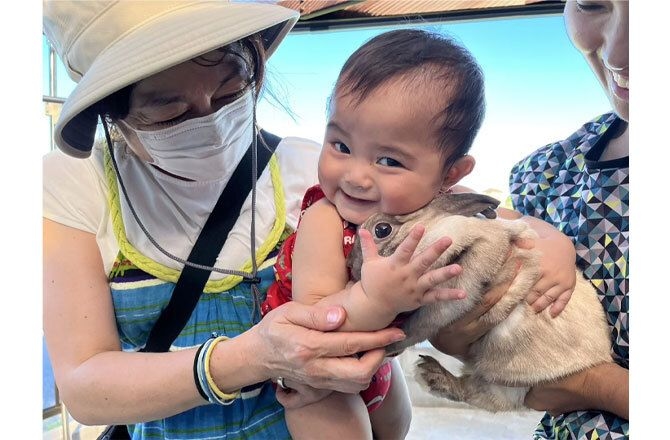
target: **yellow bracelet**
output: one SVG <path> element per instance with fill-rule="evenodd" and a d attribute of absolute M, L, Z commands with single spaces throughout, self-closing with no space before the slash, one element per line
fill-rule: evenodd
<path fill-rule="evenodd" d="M 214 381 L 211 375 L 210 368 L 210 363 L 211 355 L 215 346 L 220 342 L 229 338 L 223 336 L 219 336 L 213 340 L 209 347 L 205 356 L 205 371 L 207 382 L 210 388 L 220 399 L 225 400 L 232 400 L 236 399 L 240 397 L 240 390 L 238 390 L 233 393 L 228 394 L 220 390 Z"/>

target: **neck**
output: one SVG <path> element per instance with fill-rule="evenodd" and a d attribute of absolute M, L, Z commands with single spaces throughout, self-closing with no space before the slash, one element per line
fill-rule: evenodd
<path fill-rule="evenodd" d="M 613 160 L 629 156 L 629 125 L 627 121 L 622 121 L 621 127 L 618 133 L 617 133 L 611 138 L 601 156 L 599 160 L 604 161 Z"/>

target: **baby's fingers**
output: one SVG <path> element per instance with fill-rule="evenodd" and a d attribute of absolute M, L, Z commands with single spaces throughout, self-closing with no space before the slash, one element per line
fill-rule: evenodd
<path fill-rule="evenodd" d="M 400 262 L 409 262 L 411 259 L 425 231 L 425 227 L 419 223 L 413 226 L 408 235 L 401 243 L 393 254 L 394 258 L 398 258 Z"/>
<path fill-rule="evenodd" d="M 434 288 L 425 293 L 421 301 L 421 305 L 431 304 L 439 301 L 464 299 L 466 297 L 466 293 L 463 289 L 440 288 Z"/>
<path fill-rule="evenodd" d="M 421 225 L 417 224 L 410 231 L 407 237 L 403 240 L 394 253 L 394 256 L 398 257 L 401 262 L 409 262 L 419 242 L 425 231 L 425 227 Z M 371 233 L 367 230 L 362 228 L 358 230 L 362 254 L 364 261 L 370 261 L 378 257 L 379 257 L 376 245 Z"/>
<path fill-rule="evenodd" d="M 431 270 L 424 274 L 418 279 L 417 286 L 422 291 L 428 291 L 434 288 L 458 275 L 462 272 L 462 268 L 457 264 L 453 264 L 446 266 Z M 437 290 L 449 290 L 447 289 L 434 289 Z"/>
<path fill-rule="evenodd" d="M 442 237 L 434 242 L 420 253 L 414 256 L 411 262 L 412 266 L 418 275 L 422 274 L 428 270 L 440 257 L 448 248 L 453 243 L 450 237 Z"/>
<path fill-rule="evenodd" d="M 361 249 L 362 256 L 364 261 L 370 261 L 374 259 L 379 257 L 376 245 L 372 236 L 370 232 L 366 229 L 360 228 L 358 232 Z"/>

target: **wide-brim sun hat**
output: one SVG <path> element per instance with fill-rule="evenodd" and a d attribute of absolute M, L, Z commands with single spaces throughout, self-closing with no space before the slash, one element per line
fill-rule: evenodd
<path fill-rule="evenodd" d="M 91 107 L 105 97 L 133 83 L 188 60 L 256 33 L 261 33 L 267 56 L 270 56 L 299 18 L 299 12 L 275 4 L 225 0 L 207 1 L 137 1 L 133 0 L 109 1 L 76 1 L 53 0 L 43 2 L 43 31 L 67 68 L 68 74 L 77 84 L 63 105 L 54 133 L 55 142 L 62 151 L 72 156 L 84 158 L 90 156 L 98 123 L 98 115 Z"/>

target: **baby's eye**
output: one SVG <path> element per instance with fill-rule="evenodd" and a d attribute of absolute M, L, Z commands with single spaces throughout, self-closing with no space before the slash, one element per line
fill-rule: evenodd
<path fill-rule="evenodd" d="M 343 143 L 339 142 L 334 142 L 333 144 L 333 148 L 340 153 L 349 154 L 350 152 L 349 148 Z"/>
<path fill-rule="evenodd" d="M 375 225 L 374 232 L 376 238 L 381 239 L 388 237 L 391 233 L 392 231 L 392 227 L 389 223 L 383 222 Z"/>
<path fill-rule="evenodd" d="M 382 157 L 376 162 L 379 164 L 384 166 L 393 167 L 403 167 L 402 163 L 392 158 L 388 157 Z"/>

